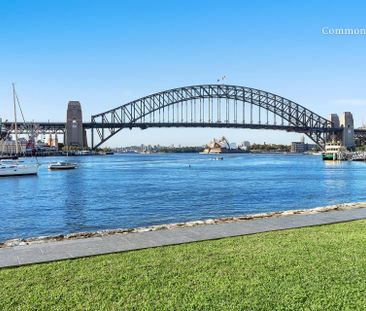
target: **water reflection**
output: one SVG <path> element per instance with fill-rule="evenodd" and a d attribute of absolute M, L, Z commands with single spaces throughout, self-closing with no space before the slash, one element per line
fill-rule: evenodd
<path fill-rule="evenodd" d="M 63 207 L 64 217 L 64 226 L 66 231 L 71 231 L 73 232 L 83 230 L 88 230 L 86 223 L 87 219 L 84 212 L 87 202 L 84 195 L 84 190 L 87 186 L 81 174 L 82 170 L 77 169 L 64 172 L 57 172 L 62 174 L 61 177 L 64 181 L 64 184 L 70 185 L 64 189 L 64 193 L 62 194 L 64 197 L 64 203 Z"/>

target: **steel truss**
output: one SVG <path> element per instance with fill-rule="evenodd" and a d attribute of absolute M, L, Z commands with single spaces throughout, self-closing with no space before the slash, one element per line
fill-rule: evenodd
<path fill-rule="evenodd" d="M 235 128 L 279 129 L 304 133 L 318 145 L 324 147 L 327 135 L 339 131 L 339 127 L 335 129 L 329 120 L 292 101 L 272 93 L 252 88 L 232 85 L 212 84 L 182 87 L 164 91 L 140 98 L 111 110 L 92 116 L 90 127 L 92 131 L 92 148 L 98 147 L 124 128 L 130 128 L 139 127 L 143 129 L 150 127 L 212 127 Z M 96 133 L 99 141 L 95 143 Z"/>
<path fill-rule="evenodd" d="M 18 123 L 18 130 L 19 134 L 28 134 L 32 132 L 35 132 L 41 134 L 64 134 L 66 130 L 66 126 L 65 122 L 29 122 L 25 123 Z M 3 122 L 2 125 L 3 129 L 8 132 L 13 133 L 14 133 L 14 123 L 10 122 Z"/>

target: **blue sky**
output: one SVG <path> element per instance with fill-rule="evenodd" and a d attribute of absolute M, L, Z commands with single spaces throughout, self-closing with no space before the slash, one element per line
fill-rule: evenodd
<path fill-rule="evenodd" d="M 329 36 L 322 34 L 322 27 L 366 28 L 365 14 L 366 6 L 362 1 L 214 1 L 164 0 L 146 1 L 96 1 L 88 0 L 40 1 L 2 0 L 0 6 L 0 117 L 11 120 L 11 83 L 16 82 L 17 90 L 27 119 L 63 121 L 66 117 L 66 105 L 69 100 L 78 100 L 82 103 L 85 121 L 89 120 L 91 115 L 107 110 L 151 93 L 175 87 L 205 83 L 214 83 L 219 76 L 227 75 L 227 83 L 254 87 L 276 93 L 293 100 L 324 116 L 332 112 L 352 111 L 355 115 L 356 124 L 360 126 L 365 116 L 366 94 L 366 36 Z M 107 144 L 113 146 L 147 143 L 195 145 L 205 143 L 215 136 L 227 135 L 231 141 L 241 141 L 285 143 L 299 139 L 300 135 L 269 131 L 204 129 L 150 129 L 143 131 L 137 129 L 120 133 Z"/>

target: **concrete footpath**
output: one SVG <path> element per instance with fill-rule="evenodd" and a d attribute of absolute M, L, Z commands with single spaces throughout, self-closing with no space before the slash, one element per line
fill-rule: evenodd
<path fill-rule="evenodd" d="M 252 234 L 256 233 L 311 226 L 336 223 L 362 219 L 366 218 L 366 208 L 354 208 L 356 209 L 339 210 L 310 214 L 303 214 L 248 220 L 243 221 L 222 223 L 210 225 L 201 225 L 190 227 L 181 227 L 165 230 L 109 235 L 109 236 L 85 238 L 80 239 L 46 242 L 0 249 L 0 268 L 9 267 L 67 259 L 111 253 L 192 242 Z"/>

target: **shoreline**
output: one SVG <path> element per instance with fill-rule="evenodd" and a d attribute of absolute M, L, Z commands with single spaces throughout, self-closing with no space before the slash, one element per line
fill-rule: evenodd
<path fill-rule="evenodd" d="M 112 236 L 118 234 L 126 235 L 132 233 L 155 231 L 172 230 L 176 228 L 201 226 L 208 225 L 212 225 L 224 223 L 243 222 L 260 219 L 279 217 L 284 217 L 292 215 L 307 215 L 339 210 L 346 210 L 362 208 L 366 208 L 366 202 L 354 202 L 350 203 L 343 203 L 306 209 L 301 209 L 253 214 L 238 216 L 214 218 L 203 220 L 196 220 L 178 223 L 156 225 L 145 227 L 127 228 L 123 228 L 100 230 L 92 232 L 81 232 L 48 236 L 44 236 L 25 238 L 12 239 L 0 242 L 0 249 L 26 245 L 39 244 L 49 242 L 84 239 L 94 237 Z"/>

